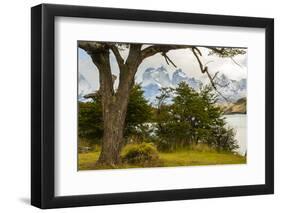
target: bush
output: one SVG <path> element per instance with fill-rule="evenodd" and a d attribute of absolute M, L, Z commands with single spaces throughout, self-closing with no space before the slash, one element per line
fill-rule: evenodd
<path fill-rule="evenodd" d="M 142 143 L 138 144 L 128 144 L 124 149 L 121 154 L 122 161 L 125 163 L 143 165 L 152 165 L 158 162 L 159 160 L 159 155 L 157 149 L 153 144 L 149 143 Z"/>
<path fill-rule="evenodd" d="M 211 140 L 210 140 L 216 149 L 219 151 L 235 152 L 239 147 L 237 143 L 237 141 L 234 136 L 235 136 L 235 133 L 233 129 L 231 128 L 219 128 L 215 133 L 216 136 L 213 141 Z"/>

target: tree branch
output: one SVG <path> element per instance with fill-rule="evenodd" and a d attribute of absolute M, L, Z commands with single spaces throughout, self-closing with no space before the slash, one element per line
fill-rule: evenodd
<path fill-rule="evenodd" d="M 110 49 L 111 49 L 114 55 L 119 66 L 120 68 L 120 66 L 124 65 L 124 60 L 121 55 L 118 49 L 118 47 L 113 44 L 111 46 L 110 44 Z"/>
<path fill-rule="evenodd" d="M 104 50 L 105 44 L 103 43 L 97 42 L 83 41 L 79 41 L 78 44 L 79 47 L 84 50 L 89 54 L 90 54 L 101 51 L 103 48 Z"/>
<path fill-rule="evenodd" d="M 100 90 L 107 95 L 114 95 L 113 82 L 111 71 L 109 55 L 109 46 L 105 43 L 96 42 L 78 41 L 78 46 L 86 51 L 91 58 L 93 62 L 96 66 L 99 72 Z"/>
<path fill-rule="evenodd" d="M 122 65 L 122 69 L 120 69 L 120 81 L 118 89 L 125 89 L 120 87 L 120 83 L 127 82 L 128 79 L 130 83 L 131 82 L 140 63 L 145 59 L 158 53 L 161 53 L 168 65 L 170 63 L 175 67 L 177 67 L 173 61 L 167 56 L 167 52 L 171 50 L 181 49 L 185 49 L 190 48 L 198 63 L 201 71 L 203 74 L 206 73 L 209 79 L 212 86 L 223 98 L 227 100 L 217 89 L 216 84 L 214 81 L 218 73 L 218 72 L 212 77 L 209 72 L 207 66 L 203 64 L 200 58 L 202 55 L 200 49 L 195 46 L 189 45 L 152 45 L 145 48 L 141 51 L 142 44 L 128 44 L 130 48 L 128 56 L 125 63 L 119 51 L 117 46 L 113 43 L 91 42 L 83 41 L 79 41 L 78 45 L 87 52 L 91 56 L 93 61 L 96 65 L 100 63 L 102 58 L 98 57 L 99 54 L 103 54 L 110 49 L 113 53 L 120 68 Z M 229 57 L 234 60 L 232 57 L 239 54 L 246 54 L 245 48 L 219 48 L 204 46 L 201 48 L 206 48 L 212 51 L 208 54 L 216 54 L 220 57 Z M 105 79 L 110 79 L 110 82 L 112 82 L 112 76 L 107 72 L 102 75 L 106 75 Z M 93 58 L 97 57 L 97 59 Z"/>
<path fill-rule="evenodd" d="M 167 63 L 169 62 L 173 64 L 175 67 L 175 64 L 167 57 L 166 53 L 171 50 L 191 48 L 193 54 L 196 58 L 199 65 L 200 69 L 203 74 L 206 73 L 209 79 L 212 86 L 218 94 L 222 97 L 227 101 L 228 101 L 226 97 L 224 97 L 222 93 L 217 89 L 216 84 L 214 80 L 217 75 L 217 72 L 213 78 L 208 71 L 208 67 L 203 65 L 203 64 L 200 59 L 199 56 L 203 56 L 200 50 L 195 46 L 185 45 L 153 45 L 146 48 L 141 51 L 141 60 L 143 60 L 148 57 L 152 56 L 158 53 L 162 53 L 163 57 L 164 56 Z M 217 48 L 204 46 L 204 48 L 210 49 L 223 57 L 227 57 L 227 54 L 234 54 L 236 53 L 226 51 L 226 48 Z M 242 52 L 241 50 L 240 54 L 244 54 L 243 50 Z"/>
<path fill-rule="evenodd" d="M 139 57 L 141 53 L 141 50 L 142 44 L 130 44 L 129 52 L 126 62 L 127 65 L 131 66 L 135 65 L 139 65 L 141 61 L 141 58 Z M 137 59 L 138 61 L 135 60 Z"/>
<path fill-rule="evenodd" d="M 173 61 L 169 58 L 165 52 L 160 53 L 162 54 L 162 55 L 165 59 L 167 64 L 169 65 L 169 61 L 176 69 L 177 67 Z"/>
<path fill-rule="evenodd" d="M 129 44 L 129 52 L 126 61 L 120 70 L 119 79 L 119 83 L 116 95 L 118 97 L 118 101 L 124 94 L 129 93 L 129 92 L 134 82 L 134 78 L 135 74 L 137 71 L 138 67 L 141 62 L 140 57 L 140 55 L 142 44 Z"/>
<path fill-rule="evenodd" d="M 205 47 L 219 54 L 223 54 L 224 50 L 224 48 L 219 48 L 209 47 Z"/>
<path fill-rule="evenodd" d="M 218 70 L 212 78 L 212 80 L 214 80 L 218 74 L 219 72 Z"/>
<path fill-rule="evenodd" d="M 186 45 L 153 45 L 146 48 L 141 51 L 141 59 L 144 60 L 144 59 L 154 55 L 162 52 L 166 53 L 171 50 L 180 49 L 184 49 L 193 47 L 194 46 Z"/>
<path fill-rule="evenodd" d="M 210 47 L 206 46 L 205 48 L 210 49 L 212 52 L 209 53 L 209 55 L 216 54 L 220 57 L 232 57 L 236 55 L 243 54 L 244 54 L 247 52 L 244 50 L 248 48 L 226 48 L 224 47 L 220 48 Z"/>
<path fill-rule="evenodd" d="M 216 83 L 214 81 L 215 77 L 217 76 L 218 72 L 214 75 L 214 77 L 211 76 L 208 70 L 208 67 L 206 66 L 204 67 L 198 55 L 196 55 L 201 53 L 199 49 L 195 47 L 194 47 L 190 49 L 192 50 L 192 52 L 196 58 L 199 65 L 200 69 L 202 73 L 206 73 L 212 86 L 218 94 L 222 97 L 227 101 L 229 100 L 219 91 L 218 90 L 216 86 Z"/>
<path fill-rule="evenodd" d="M 202 55 L 198 48 L 194 47 L 192 48 L 191 49 L 193 54 L 196 58 L 199 65 L 200 69 L 203 74 L 206 72 L 207 68 L 207 67 L 206 65 L 205 69 L 198 55 L 197 56 L 197 52 L 201 54 Z"/>
<path fill-rule="evenodd" d="M 237 62 L 236 61 L 233 57 L 232 57 L 229 58 L 235 63 L 235 64 L 241 68 L 244 68 Z"/>

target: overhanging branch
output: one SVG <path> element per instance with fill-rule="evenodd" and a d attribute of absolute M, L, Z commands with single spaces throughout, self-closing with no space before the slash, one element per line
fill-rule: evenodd
<path fill-rule="evenodd" d="M 114 95 L 113 82 L 111 71 L 109 55 L 109 47 L 107 43 L 98 42 L 78 41 L 78 46 L 86 51 L 91 58 L 93 62 L 96 66 L 99 72 L 100 89 L 105 93 L 108 95 Z"/>
<path fill-rule="evenodd" d="M 216 74 L 212 77 L 209 72 L 207 66 L 204 67 L 202 62 L 201 61 L 201 60 L 198 55 L 199 54 L 201 54 L 202 55 L 199 49 L 195 47 L 191 48 L 192 52 L 196 58 L 199 65 L 200 69 L 202 73 L 206 73 L 212 86 L 217 93 L 224 99 L 227 101 L 229 100 L 219 91 L 218 90 L 216 86 L 216 84 L 214 80 L 218 73 L 217 71 Z"/>
<path fill-rule="evenodd" d="M 193 46 L 187 45 L 153 45 L 146 48 L 141 51 L 141 59 L 144 60 L 144 59 L 154 55 L 158 53 L 166 53 L 171 50 L 182 49 L 190 48 Z"/>
<path fill-rule="evenodd" d="M 123 65 L 124 64 L 124 60 L 121 55 L 119 51 L 118 47 L 113 44 L 111 46 L 110 44 L 110 49 L 111 49 L 114 55 L 119 66 L 119 67 Z"/>
<path fill-rule="evenodd" d="M 169 65 L 170 62 L 176 69 L 177 67 L 173 61 L 167 56 L 166 52 L 163 52 L 161 53 L 163 57 L 164 57 L 167 64 Z"/>
<path fill-rule="evenodd" d="M 229 58 L 235 63 L 235 64 L 241 68 L 244 68 L 232 57 Z"/>

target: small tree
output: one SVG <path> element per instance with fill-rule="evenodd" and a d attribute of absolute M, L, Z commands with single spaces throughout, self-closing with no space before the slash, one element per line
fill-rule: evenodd
<path fill-rule="evenodd" d="M 209 84 L 202 89 L 200 93 L 206 104 L 209 113 L 209 117 L 212 121 L 211 125 L 210 126 L 211 137 L 206 141 L 206 143 L 220 151 L 233 151 L 239 148 L 235 139 L 235 133 L 233 129 L 229 127 L 226 126 L 226 123 L 223 115 L 223 111 L 218 107 L 215 105 L 218 99 L 218 94 L 214 93 L 213 89 Z"/>
<path fill-rule="evenodd" d="M 185 83 L 183 81 L 174 91 L 174 97 L 170 106 L 162 106 L 163 110 L 159 113 L 157 122 L 159 127 L 157 132 L 160 139 L 160 148 L 164 148 L 172 150 L 193 144 L 204 143 L 218 150 L 232 151 L 237 148 L 237 142 L 234 138 L 234 133 L 232 129 L 227 129 L 225 126 L 226 124 L 223 117 L 223 112 L 217 107 L 215 105 L 217 97 L 213 91 L 211 86 L 207 86 L 201 89 L 199 93 L 194 90 Z"/>

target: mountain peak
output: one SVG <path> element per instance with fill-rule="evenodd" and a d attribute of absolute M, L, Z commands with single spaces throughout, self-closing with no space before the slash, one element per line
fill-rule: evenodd
<path fill-rule="evenodd" d="M 197 90 L 201 87 L 202 83 L 201 81 L 194 78 L 189 78 L 185 72 L 180 68 L 174 71 L 172 77 L 172 79 L 170 79 L 168 71 L 165 66 L 161 65 L 160 67 L 156 68 L 150 67 L 145 70 L 143 74 L 143 78 L 142 85 L 144 92 L 145 97 L 151 102 L 156 99 L 155 98 L 156 96 L 160 94 L 160 93 L 159 89 L 167 87 L 176 87 L 180 82 L 184 81 L 196 90 Z"/>
<path fill-rule="evenodd" d="M 175 73 L 179 73 L 183 72 L 181 68 L 180 68 L 176 70 L 175 69 L 174 75 Z"/>
<path fill-rule="evenodd" d="M 172 81 L 174 81 L 173 84 L 177 84 L 179 83 L 178 81 L 184 80 L 188 78 L 186 73 L 182 71 L 182 69 L 180 68 L 176 70 L 173 74 Z"/>
<path fill-rule="evenodd" d="M 156 69 L 152 67 L 148 67 L 147 70 L 146 68 L 144 72 L 150 72 Z"/>
<path fill-rule="evenodd" d="M 202 82 L 201 81 L 196 79 L 193 77 L 189 78 L 187 74 L 186 73 L 181 70 L 183 69 L 178 69 L 173 73 L 172 82 L 174 86 L 176 86 L 181 82 L 185 82 L 194 89 L 198 91 L 201 87 L 202 86 Z"/>
<path fill-rule="evenodd" d="M 225 74 L 222 74 L 218 76 L 217 77 L 215 80 L 216 86 L 217 84 L 217 88 L 228 100 L 228 101 L 233 103 L 239 99 L 246 97 L 247 87 L 247 81 L 245 78 L 238 80 L 229 79 Z M 219 95 L 219 100 L 220 102 L 224 102 L 225 100 L 221 97 Z"/>
<path fill-rule="evenodd" d="M 167 87 L 171 86 L 171 84 L 168 72 L 164 66 L 161 66 L 157 68 L 153 68 L 151 67 L 146 69 L 143 74 L 143 78 L 142 85 L 145 86 L 149 85 L 150 84 L 156 84 L 160 86 L 161 87 Z"/>
<path fill-rule="evenodd" d="M 161 66 L 157 68 L 157 70 L 162 71 L 167 71 L 165 67 L 162 65 Z"/>

